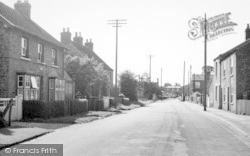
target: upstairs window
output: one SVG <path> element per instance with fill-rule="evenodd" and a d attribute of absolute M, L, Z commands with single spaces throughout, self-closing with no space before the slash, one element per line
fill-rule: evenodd
<path fill-rule="evenodd" d="M 28 58 L 29 57 L 28 50 L 28 39 L 27 39 L 23 37 L 21 39 L 21 56 L 24 57 Z"/>
<path fill-rule="evenodd" d="M 226 62 L 223 62 L 223 77 L 227 76 L 226 75 Z"/>
<path fill-rule="evenodd" d="M 57 65 L 57 51 L 54 49 L 52 49 L 52 65 Z"/>
<path fill-rule="evenodd" d="M 44 46 L 42 44 L 38 44 L 38 62 L 44 62 Z"/>
<path fill-rule="evenodd" d="M 230 73 L 232 76 L 233 72 L 233 57 L 231 55 L 230 60 Z"/>
<path fill-rule="evenodd" d="M 218 62 L 216 62 L 215 65 L 215 77 L 217 77 L 218 64 Z"/>

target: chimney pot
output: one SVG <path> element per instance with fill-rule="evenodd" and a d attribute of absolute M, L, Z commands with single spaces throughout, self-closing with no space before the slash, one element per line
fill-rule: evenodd
<path fill-rule="evenodd" d="M 81 37 L 81 32 L 79 32 L 79 36 Z"/>
<path fill-rule="evenodd" d="M 79 36 L 78 35 L 76 31 L 75 33 L 75 37 Z"/>
<path fill-rule="evenodd" d="M 245 31 L 246 39 L 246 40 L 250 38 L 250 33 L 249 24 L 247 24 L 247 27 Z"/>
<path fill-rule="evenodd" d="M 14 4 L 14 6 L 15 10 L 19 11 L 21 14 L 29 18 L 30 18 L 31 10 L 31 6 L 27 0 L 26 0 L 23 2 L 20 1 L 22 0 L 18 0 L 17 3 Z"/>
<path fill-rule="evenodd" d="M 67 28 L 67 32 L 69 32 L 69 28 Z"/>
<path fill-rule="evenodd" d="M 65 28 L 63 28 L 63 32 L 65 32 Z"/>

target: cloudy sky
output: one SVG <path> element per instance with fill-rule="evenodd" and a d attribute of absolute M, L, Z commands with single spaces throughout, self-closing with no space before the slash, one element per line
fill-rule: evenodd
<path fill-rule="evenodd" d="M 201 69 L 204 63 L 204 44 L 203 39 L 191 40 L 187 37 L 190 29 L 188 23 L 191 18 L 195 18 L 202 16 L 206 13 L 208 18 L 224 13 L 231 12 L 230 19 L 238 25 L 235 28 L 235 33 L 223 36 L 208 42 L 207 48 L 208 57 L 207 61 L 209 65 L 213 65 L 214 58 L 239 44 L 245 40 L 245 30 L 247 23 L 250 23 L 250 0 L 153 0 L 28 0 L 32 6 L 31 11 L 31 18 L 53 36 L 60 41 L 60 34 L 64 28 L 69 27 L 73 37 L 76 32 L 81 32 L 84 39 L 92 39 L 94 43 L 94 50 L 111 68 L 115 69 L 115 30 L 112 26 L 107 24 L 107 20 L 120 19 L 127 19 L 127 24 L 119 28 L 118 67 L 118 73 L 128 69 L 138 75 L 149 71 L 149 55 L 152 55 L 152 80 L 155 81 L 160 77 L 160 69 L 163 68 L 163 83 L 167 82 L 172 83 L 176 82 L 182 84 L 183 78 L 183 62 L 186 61 L 186 78 L 190 65 L 192 65 L 192 73 L 202 73 Z M 14 4 L 17 0 L 2 0 L 0 1 L 13 8 Z"/>

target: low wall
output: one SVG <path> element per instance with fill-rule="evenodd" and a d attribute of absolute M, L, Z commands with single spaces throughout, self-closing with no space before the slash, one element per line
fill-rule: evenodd
<path fill-rule="evenodd" d="M 236 108 L 237 106 L 236 111 L 237 109 L 236 114 L 239 114 L 250 115 L 250 100 L 237 100 L 237 103 Z"/>

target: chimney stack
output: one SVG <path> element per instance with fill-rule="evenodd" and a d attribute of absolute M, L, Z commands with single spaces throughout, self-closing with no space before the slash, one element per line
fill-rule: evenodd
<path fill-rule="evenodd" d="M 75 36 L 73 39 L 73 41 L 79 44 L 79 45 L 83 45 L 83 39 L 81 35 L 81 32 L 79 32 L 79 37 L 76 31 Z"/>
<path fill-rule="evenodd" d="M 246 35 L 246 40 L 250 38 L 250 31 L 249 24 L 247 24 L 247 27 L 245 31 Z"/>
<path fill-rule="evenodd" d="M 69 28 L 67 28 L 67 32 L 66 33 L 65 28 L 63 28 L 63 32 L 61 32 L 61 42 L 66 45 L 70 43 L 71 41 L 71 34 L 69 30 Z"/>
<path fill-rule="evenodd" d="M 14 4 L 14 8 L 20 12 L 22 14 L 28 18 L 30 18 L 31 12 L 31 6 L 28 1 L 28 0 L 23 1 L 25 2 L 21 2 L 21 0 L 18 0 L 17 3 Z"/>
<path fill-rule="evenodd" d="M 85 45 L 85 46 L 91 50 L 92 52 L 93 50 L 93 46 L 92 39 L 90 39 L 89 43 L 87 39 Z"/>

